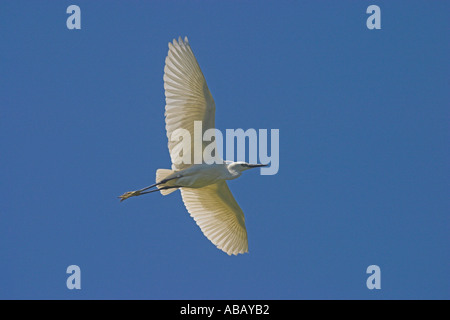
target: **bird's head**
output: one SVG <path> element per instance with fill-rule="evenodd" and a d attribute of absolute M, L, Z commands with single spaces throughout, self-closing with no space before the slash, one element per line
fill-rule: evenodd
<path fill-rule="evenodd" d="M 253 168 L 262 167 L 267 166 L 267 164 L 250 164 L 242 161 L 239 161 L 235 162 L 230 162 L 227 167 L 231 174 L 239 176 L 241 175 L 243 171 Z"/>

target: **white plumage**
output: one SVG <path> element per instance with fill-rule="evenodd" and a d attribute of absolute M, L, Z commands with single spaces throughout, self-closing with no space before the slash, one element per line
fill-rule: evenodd
<path fill-rule="evenodd" d="M 226 181 L 239 177 L 244 170 L 265 165 L 226 161 L 221 164 L 206 164 L 204 158 L 201 164 L 193 164 L 195 151 L 203 153 L 206 143 L 202 143 L 200 150 L 194 150 L 194 121 L 202 121 L 202 137 L 205 130 L 215 127 L 215 104 L 202 72 L 189 44 L 187 37 L 183 41 L 181 37 L 169 44 L 169 52 L 165 61 L 164 76 L 164 86 L 166 99 L 165 118 L 169 152 L 172 160 L 172 169 L 158 169 L 156 173 L 156 183 L 148 187 L 135 191 L 127 192 L 120 196 L 122 201 L 130 197 L 158 191 L 166 195 L 180 188 L 183 201 L 188 211 L 207 238 L 220 249 L 230 255 L 248 252 L 248 242 L 244 214 L 228 188 Z M 187 130 L 190 135 L 191 141 L 184 140 L 171 141 L 172 135 L 179 129 Z M 190 163 L 183 162 L 183 154 L 181 150 L 190 150 Z M 145 191 L 154 187 L 158 189 Z"/>
<path fill-rule="evenodd" d="M 165 116 L 167 136 L 169 140 L 169 150 L 172 162 L 172 170 L 181 170 L 189 166 L 185 164 L 175 165 L 180 162 L 180 152 L 183 147 L 183 143 L 179 143 L 170 139 L 175 130 L 181 128 L 189 131 L 191 137 L 194 137 L 194 121 L 202 121 L 203 134 L 205 130 L 215 127 L 215 104 L 212 96 L 208 88 L 205 78 L 193 53 L 186 37 L 183 42 L 180 36 L 179 41 L 173 40 L 173 43 L 169 43 L 169 51 L 165 61 L 164 76 L 164 86 L 166 99 Z M 194 144 L 191 140 L 191 164 L 194 163 Z M 205 146 L 203 145 L 202 152 Z"/>

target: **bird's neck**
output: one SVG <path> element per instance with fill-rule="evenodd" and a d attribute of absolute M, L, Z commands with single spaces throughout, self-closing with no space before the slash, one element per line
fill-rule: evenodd
<path fill-rule="evenodd" d="M 229 164 L 225 167 L 227 168 L 229 178 L 227 179 L 230 180 L 235 179 L 241 176 L 242 172 L 243 171 L 236 170 L 234 165 Z"/>

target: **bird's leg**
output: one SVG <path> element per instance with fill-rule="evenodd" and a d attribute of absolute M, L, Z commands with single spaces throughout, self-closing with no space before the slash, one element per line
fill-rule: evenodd
<path fill-rule="evenodd" d="M 162 190 L 170 189 L 175 188 L 179 188 L 179 186 L 168 186 L 160 188 L 153 190 L 140 193 L 142 194 L 146 194 L 156 192 Z"/>
<path fill-rule="evenodd" d="M 176 179 L 181 177 L 181 175 L 177 175 L 177 176 L 168 179 L 164 179 L 159 182 L 144 188 L 134 191 L 130 191 L 125 193 L 118 197 L 118 198 L 122 199 L 119 201 L 123 201 L 131 197 L 149 193 L 161 190 L 162 189 L 167 189 L 172 187 L 166 187 L 159 189 L 158 188 L 154 190 L 146 192 L 142 192 L 144 191 L 154 187 L 156 187 L 161 184 L 163 184 L 171 180 Z"/>
<path fill-rule="evenodd" d="M 141 191 L 142 190 L 135 190 L 137 191 L 132 191 L 126 192 L 118 197 L 118 198 L 122 199 L 120 200 L 121 202 L 129 198 L 134 196 L 138 196 L 142 194 Z"/>
<path fill-rule="evenodd" d="M 182 177 L 181 175 L 178 175 L 176 176 L 168 179 L 164 179 L 159 182 L 144 188 L 140 189 L 136 191 L 133 192 L 141 192 L 157 186 L 161 184 L 163 184 L 171 180 L 172 180 Z"/>
<path fill-rule="evenodd" d="M 160 188 L 159 188 L 149 191 L 141 192 L 146 189 L 142 189 L 134 191 L 127 192 L 120 196 L 119 197 L 121 202 L 133 196 L 137 196 L 150 193 L 157 192 L 157 191 L 169 189 L 174 188 L 179 188 L 179 186 L 168 186 Z"/>

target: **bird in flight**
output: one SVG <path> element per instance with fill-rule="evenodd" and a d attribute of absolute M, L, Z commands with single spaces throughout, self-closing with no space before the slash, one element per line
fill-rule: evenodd
<path fill-rule="evenodd" d="M 181 37 L 169 44 L 169 51 L 165 61 L 164 76 L 164 85 L 166 101 L 165 112 L 165 119 L 169 151 L 172 162 L 172 169 L 157 169 L 156 174 L 156 183 L 142 189 L 127 192 L 120 196 L 121 201 L 132 197 L 159 191 L 163 195 L 167 195 L 179 189 L 185 206 L 205 236 L 216 246 L 229 255 L 235 255 L 248 252 L 248 241 L 244 214 L 229 189 L 226 180 L 232 180 L 238 178 L 246 170 L 267 165 L 261 164 L 251 164 L 244 162 L 223 161 L 207 164 L 203 154 L 206 144 L 202 142 L 202 163 L 196 164 L 183 162 L 181 149 L 183 141 L 172 141 L 171 136 L 178 129 L 185 129 L 193 138 L 194 134 L 194 121 L 201 121 L 203 132 L 208 129 L 215 128 L 215 104 L 203 74 L 189 44 L 187 37 L 182 41 Z M 188 143 L 192 158 L 194 158 L 194 143 Z"/>

